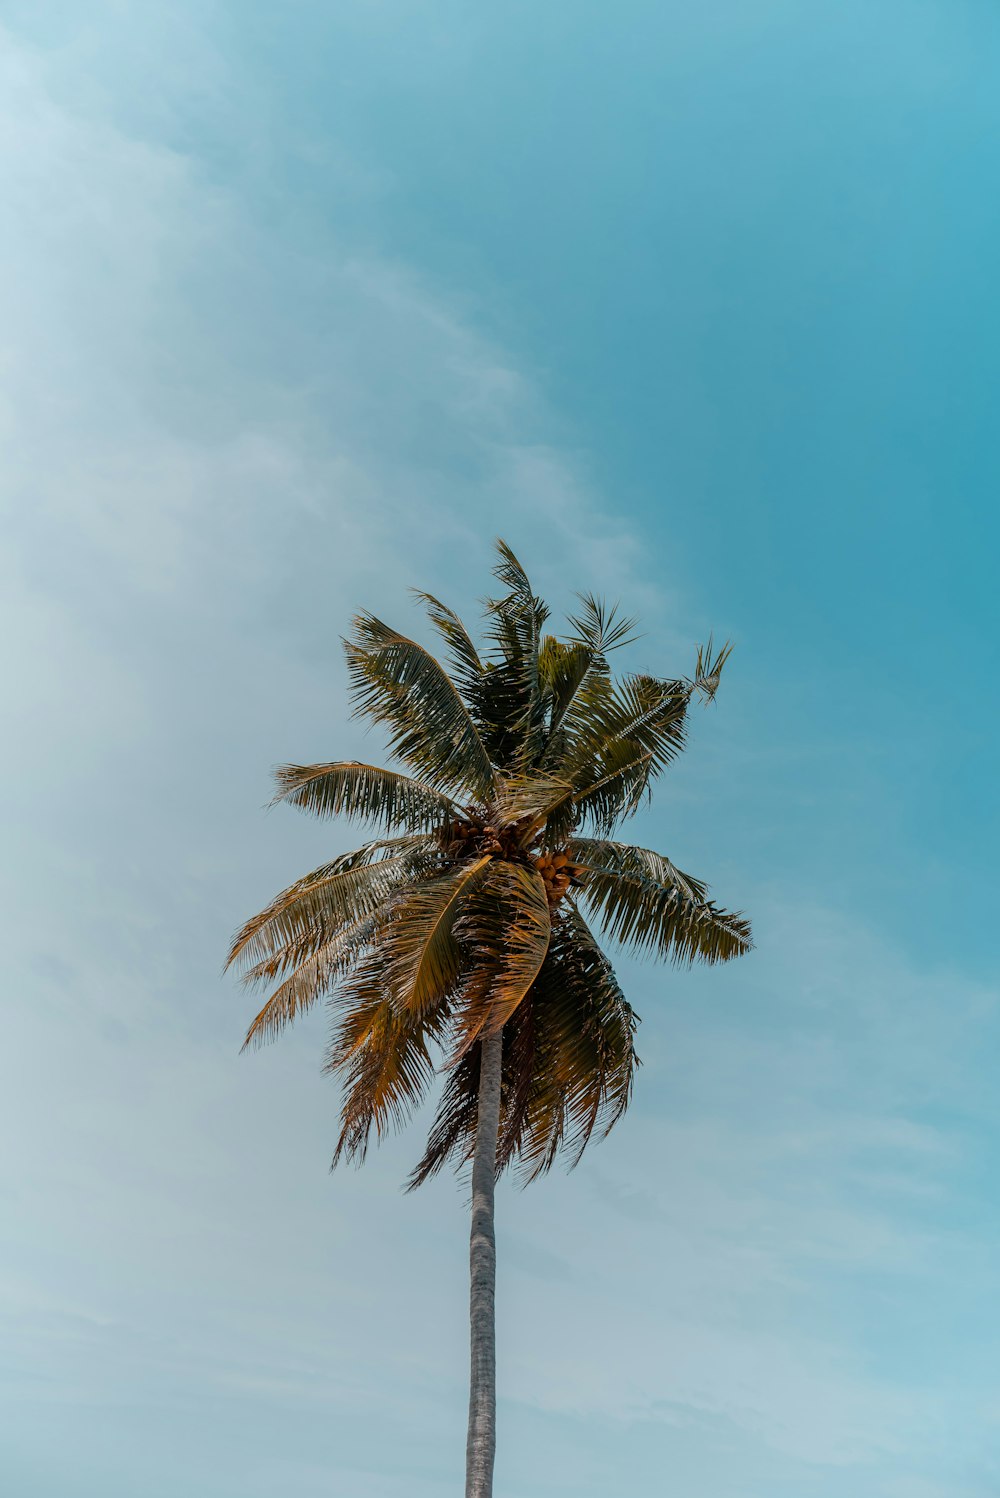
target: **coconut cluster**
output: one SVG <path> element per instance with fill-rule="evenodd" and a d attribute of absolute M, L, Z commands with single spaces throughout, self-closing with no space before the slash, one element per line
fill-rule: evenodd
<path fill-rule="evenodd" d="M 524 826 L 499 826 L 489 822 L 488 817 L 472 813 L 465 817 L 456 819 L 441 829 L 437 835 L 440 846 L 451 858 L 460 859 L 485 855 L 532 868 L 542 877 L 550 906 L 556 905 L 571 889 L 583 883 L 584 868 L 575 862 L 566 850 L 551 852 L 534 852 L 526 845 Z"/>
<path fill-rule="evenodd" d="M 443 848 L 453 857 L 463 857 L 483 854 L 516 862 L 525 862 L 525 855 L 520 840 L 520 829 L 493 825 L 485 821 L 471 819 L 454 821 L 439 833 L 439 840 Z"/>
<path fill-rule="evenodd" d="M 549 904 L 554 905 L 565 896 L 569 889 L 581 885 L 582 866 L 574 862 L 566 851 L 539 854 L 534 861 L 536 869 L 543 879 Z"/>

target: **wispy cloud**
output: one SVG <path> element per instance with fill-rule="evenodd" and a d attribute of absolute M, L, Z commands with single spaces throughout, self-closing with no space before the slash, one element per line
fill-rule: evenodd
<path fill-rule="evenodd" d="M 2 750 L 10 813 L 4 896 L 11 927 L 3 1089 L 3 1177 L 12 1226 L 5 1245 L 4 1383 L 19 1413 L 3 1437 L 26 1471 L 53 1409 L 90 1411 L 90 1432 L 77 1432 L 81 1480 L 105 1492 L 127 1450 L 111 1432 L 184 1428 L 192 1451 L 213 1446 L 202 1412 L 241 1399 L 291 1409 L 335 1405 L 339 1420 L 374 1418 L 389 1381 L 416 1463 L 444 1417 L 429 1396 L 461 1361 L 460 1306 L 443 1342 L 439 1319 L 394 1272 L 402 1206 L 382 1171 L 327 1186 L 331 1093 L 295 1043 L 281 1056 L 237 1061 L 241 1003 L 218 982 L 226 931 L 283 876 L 319 856 L 320 832 L 285 819 L 257 822 L 271 760 L 355 749 L 358 731 L 344 725 L 336 638 L 357 602 L 399 613 L 404 586 L 417 582 L 469 601 L 481 590 L 491 529 L 529 540 L 551 582 L 598 571 L 624 582 L 638 554 L 634 540 L 594 504 L 577 460 L 546 445 L 533 382 L 406 266 L 331 238 L 316 252 L 265 223 L 179 144 L 123 128 L 98 87 L 84 88 L 72 53 L 27 48 L 7 33 L 0 63 L 0 149 L 9 209 L 0 260 L 4 355 L 0 384 L 4 443 L 3 655 L 17 714 Z M 460 1280 L 465 1213 L 439 1196 L 405 1210 L 408 1230 L 433 1243 L 447 1219 L 452 1281 Z M 266 1459 L 235 1480 L 241 1493 L 269 1491 Z M 352 1480 L 352 1491 L 395 1492 L 386 1470 Z M 194 70 L 226 93 L 215 57 Z M 439 1490 L 410 1471 L 406 1492 Z M 386 1292 L 370 1277 L 381 1256 Z"/>
<path fill-rule="evenodd" d="M 761 950 L 740 982 L 738 1007 L 726 998 L 734 982 L 685 981 L 690 997 L 656 1012 L 656 980 L 640 971 L 632 975 L 654 1051 L 640 1084 L 635 1114 L 573 1177 L 504 1203 L 525 1240 L 563 1251 L 574 1267 L 559 1291 L 519 1269 L 511 1295 L 516 1347 L 504 1386 L 508 1398 L 580 1418 L 688 1424 L 712 1420 L 795 1465 L 818 1492 L 842 1492 L 836 1472 L 853 1468 L 865 1491 L 892 1493 L 905 1478 L 967 1460 L 977 1446 L 987 1367 L 947 1341 L 997 1275 L 989 1265 L 991 1232 L 969 1222 L 977 1190 L 964 1079 L 972 1051 L 993 1041 L 1000 1003 L 992 989 L 955 974 L 917 971 L 862 923 L 787 900 L 761 911 Z M 896 1326 L 897 1353 L 885 1354 L 882 1329 Z M 784 937 L 812 930 L 819 943 Z"/>
<path fill-rule="evenodd" d="M 320 1019 L 280 1050 L 237 1061 L 243 1009 L 218 976 L 226 931 L 278 885 L 327 853 L 329 832 L 278 814 L 258 822 L 270 760 L 355 751 L 362 740 L 343 717 L 336 638 L 356 602 L 399 615 L 404 587 L 420 582 L 470 605 L 482 587 L 492 529 L 527 547 L 546 590 L 596 582 L 625 595 L 670 642 L 676 606 L 649 578 L 639 538 L 594 497 L 584 455 L 554 445 L 538 380 L 475 327 L 474 315 L 404 262 L 328 226 L 318 244 L 276 220 L 184 142 L 183 113 L 164 79 L 111 105 L 100 68 L 87 80 L 77 50 L 28 48 L 8 32 L 0 59 L 0 145 L 8 223 L 0 250 L 0 414 L 4 447 L 3 656 L 14 727 L 0 742 L 11 832 L 3 898 L 9 921 L 0 1173 L 10 1221 L 0 1299 L 8 1444 L 24 1466 L 47 1448 L 57 1404 L 90 1492 L 132 1494 L 145 1452 L 170 1443 L 176 1464 L 152 1498 L 196 1472 L 207 1498 L 327 1491 L 333 1468 L 351 1494 L 450 1492 L 461 1446 L 465 1202 L 448 1181 L 404 1202 L 393 1191 L 414 1151 L 395 1143 L 362 1175 L 326 1180 L 334 1100 L 316 1065 Z M 980 1403 L 995 1404 L 994 1373 L 955 1351 L 938 1385 L 923 1373 L 995 1280 L 993 1230 L 956 1210 L 950 1230 L 926 1214 L 927 1203 L 968 1204 L 969 1120 L 995 1115 L 991 1089 L 968 1083 L 967 1052 L 995 1040 L 996 994 L 960 972 L 924 974 L 853 917 L 812 905 L 805 892 L 757 891 L 759 950 L 734 1002 L 715 974 L 664 990 L 644 969 L 629 975 L 646 1022 L 637 1112 L 576 1176 L 504 1198 L 504 1392 L 510 1421 L 565 1420 L 576 1491 L 610 1491 L 584 1442 L 589 1428 L 670 1431 L 682 1472 L 711 1472 L 713 1498 L 738 1494 L 748 1451 L 772 1494 L 985 1495 L 977 1473 L 952 1487 L 915 1474 L 974 1448 Z M 152 7 L 145 56 L 182 28 L 188 86 L 223 112 L 246 86 L 182 16 Z M 902 1354 L 878 1366 L 867 1317 L 898 1318 Z M 355 192 L 383 190 L 344 154 L 336 167 Z M 359 1470 L 357 1431 L 385 1458 L 380 1471 Z M 265 1445 L 279 1423 L 282 1457 Z"/>

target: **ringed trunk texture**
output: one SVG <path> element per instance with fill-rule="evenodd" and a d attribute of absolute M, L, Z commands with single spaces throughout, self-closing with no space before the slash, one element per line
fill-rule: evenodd
<path fill-rule="evenodd" d="M 495 1259 L 494 1202 L 501 1085 L 502 1034 L 498 1033 L 483 1040 L 476 1140 L 472 1178 L 472 1217 L 470 1247 L 470 1301 L 471 1367 L 466 1479 L 466 1498 L 492 1498 L 496 1434 Z"/>

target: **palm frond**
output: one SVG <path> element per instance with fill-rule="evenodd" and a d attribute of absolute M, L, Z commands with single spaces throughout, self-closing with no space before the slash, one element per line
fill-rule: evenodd
<path fill-rule="evenodd" d="M 602 656 L 610 651 L 628 645 L 638 638 L 636 619 L 618 614 L 619 604 L 608 605 L 604 599 L 589 593 L 577 594 L 580 605 L 580 614 L 568 618 L 576 633 L 577 638 L 594 656 Z"/>
<path fill-rule="evenodd" d="M 455 803 L 440 791 L 401 773 L 358 762 L 348 761 L 306 766 L 290 764 L 279 766 L 275 772 L 278 789 L 272 804 L 284 801 L 322 817 L 343 816 L 381 824 L 388 830 L 405 827 L 409 832 L 429 832 L 447 822 L 456 813 Z"/>
<path fill-rule="evenodd" d="M 423 1155 L 408 1179 L 406 1189 L 412 1191 L 434 1176 L 448 1163 L 460 1166 L 471 1161 L 474 1151 L 477 1124 L 482 1043 L 477 1040 L 447 1073 Z M 505 1030 L 503 1041 L 505 1055 L 510 1043 L 510 1034 Z"/>
<path fill-rule="evenodd" d="M 490 858 L 483 856 L 463 864 L 443 875 L 409 885 L 399 893 L 393 902 L 391 923 L 384 937 L 386 972 L 391 996 L 397 1007 L 422 1013 L 448 993 L 456 984 L 460 973 L 461 951 L 455 936 L 455 923 L 483 880 Z"/>
<path fill-rule="evenodd" d="M 432 594 L 414 589 L 414 595 L 424 606 L 433 625 L 447 645 L 449 658 L 455 678 L 467 701 L 469 693 L 474 693 L 482 675 L 484 668 L 477 649 L 460 617 Z"/>
<path fill-rule="evenodd" d="M 272 989 L 247 1033 L 246 1046 L 267 1041 L 326 995 L 335 1022 L 325 1066 L 342 1081 L 341 1127 L 334 1160 L 363 1160 L 370 1141 L 410 1117 L 440 1069 L 444 1084 L 424 1155 L 410 1179 L 412 1187 L 449 1162 L 470 1161 L 476 1138 L 482 1049 L 487 1037 L 501 1036 L 501 1105 L 496 1169 L 515 1167 L 530 1181 L 564 1157 L 572 1167 L 595 1134 L 608 1131 L 629 1105 L 636 1066 L 636 1018 L 578 904 L 598 920 L 609 937 L 633 949 L 683 963 L 729 961 L 752 946 L 749 921 L 714 905 L 705 886 L 650 850 L 611 840 L 617 823 L 637 810 L 660 775 L 684 748 L 687 717 L 695 696 L 711 702 L 732 647 L 700 646 L 692 678 L 663 679 L 644 674 L 613 675 L 607 657 L 634 638 L 635 623 L 595 594 L 581 594 L 566 637 L 544 633 L 549 612 L 510 547 L 498 540 L 495 573 L 502 595 L 486 601 L 486 644 L 482 653 L 456 613 L 429 592 L 416 593 L 446 650 L 446 663 L 368 612 L 357 616 L 345 648 L 354 713 L 384 727 L 396 769 L 349 761 L 279 767 L 276 797 L 317 815 L 365 819 L 384 835 L 314 871 L 285 890 L 237 932 L 228 956 L 248 984 Z"/>
<path fill-rule="evenodd" d="M 502 824 L 511 825 L 523 822 L 533 825 L 539 825 L 565 803 L 573 801 L 573 785 L 557 777 L 537 772 L 503 778 L 495 802 L 496 815 Z"/>
<path fill-rule="evenodd" d="M 350 687 L 355 706 L 355 716 L 365 716 L 387 728 L 391 750 L 414 769 L 423 781 L 438 790 L 457 789 L 480 800 L 488 800 L 494 788 L 494 769 L 476 725 L 454 682 L 438 661 L 421 646 L 369 614 L 363 613 L 355 617 L 353 637 L 345 643 Z"/>
<path fill-rule="evenodd" d="M 599 831 L 609 831 L 619 818 L 630 816 L 638 809 L 654 778 L 681 752 L 685 744 L 685 721 L 693 688 L 691 683 L 639 675 L 625 677 L 617 686 L 599 675 L 584 685 L 567 720 L 567 748 L 554 772 L 574 783 L 574 804 L 580 817 L 587 817 Z"/>
<path fill-rule="evenodd" d="M 530 988 L 544 959 L 551 933 L 551 920 L 545 884 L 533 868 L 498 860 L 492 863 L 486 876 L 469 901 L 455 929 L 466 962 L 462 987 L 455 999 L 456 1043 L 451 1065 L 484 1033 L 493 1034 L 502 1028 Z"/>
<path fill-rule="evenodd" d="M 575 1165 L 595 1130 L 607 1133 L 628 1106 L 637 1059 L 633 1042 L 637 1022 L 609 966 L 579 913 L 570 908 L 553 923 L 551 943 L 535 982 L 503 1028 L 501 1116 L 497 1158 L 497 1174 L 519 1161 L 523 1179 L 532 1180 L 550 1168 L 562 1148 Z M 477 1041 L 448 1073 L 423 1157 L 411 1175 L 407 1189 L 414 1189 L 450 1162 L 460 1165 L 470 1160 L 475 1146 L 481 1041 Z"/>
<path fill-rule="evenodd" d="M 543 601 L 535 595 L 525 571 L 508 545 L 499 538 L 495 544 L 499 558 L 493 572 L 508 591 L 503 598 L 487 601 L 487 633 L 496 650 L 478 705 L 480 714 L 501 731 L 501 755 L 497 763 L 522 772 L 537 762 L 545 742 L 545 704 L 539 666 L 543 627 L 549 612 Z M 502 719 L 497 723 L 497 706 L 502 710 Z"/>
<path fill-rule="evenodd" d="M 499 771 L 508 771 L 520 763 L 523 743 L 522 726 L 524 722 L 527 702 L 522 670 L 516 662 L 486 659 L 481 679 L 466 688 L 471 713 L 491 761 Z"/>
<path fill-rule="evenodd" d="M 517 610 L 531 615 L 534 624 L 539 633 L 550 612 L 542 600 L 534 594 L 526 572 L 508 544 L 501 538 L 496 538 L 494 547 L 499 557 L 493 568 L 493 574 L 507 591 L 507 597 L 515 602 Z"/>
<path fill-rule="evenodd" d="M 619 943 L 681 963 L 690 963 L 697 959 L 711 963 L 733 959 L 749 951 L 753 943 L 749 922 L 741 914 L 726 912 L 707 899 L 706 885 L 680 872 L 667 858 L 650 850 L 605 840 L 578 838 L 570 841 L 570 853 L 583 868 L 583 900 L 600 920 L 605 931 Z"/>
<path fill-rule="evenodd" d="M 731 654 L 733 647 L 731 642 L 727 642 L 719 651 L 715 651 L 711 634 L 705 645 L 698 647 L 693 687 L 707 701 L 713 700 L 719 684 L 723 667 Z"/>
<path fill-rule="evenodd" d="M 313 942 L 312 951 L 333 938 L 342 926 L 349 926 L 378 909 L 396 887 L 436 861 L 437 851 L 432 841 L 422 836 L 377 841 L 345 854 L 311 872 L 280 893 L 270 904 L 244 924 L 232 941 L 225 966 L 257 964 L 288 947 L 304 942 Z"/>
<path fill-rule="evenodd" d="M 539 674 L 542 686 L 550 702 L 550 728 L 560 719 L 565 707 L 572 698 L 595 657 L 595 653 L 581 641 L 564 641 L 552 635 L 544 635 L 539 653 Z"/>
<path fill-rule="evenodd" d="M 329 940 L 317 945 L 315 939 L 294 944 L 256 965 L 247 976 L 254 983 L 292 970 L 270 995 L 248 1029 L 242 1049 L 260 1045 L 275 1038 L 282 1030 L 310 1008 L 353 968 L 361 952 L 375 940 L 379 930 L 378 912 L 341 929 Z"/>
<path fill-rule="evenodd" d="M 539 675 L 545 700 L 546 716 L 545 744 L 537 760 L 541 767 L 554 760 L 558 760 L 565 751 L 566 739 L 562 726 L 567 713 L 588 675 L 603 664 L 603 657 L 582 641 L 565 642 L 548 635 L 543 641 L 539 659 Z"/>
<path fill-rule="evenodd" d="M 343 1159 L 363 1163 L 373 1129 L 380 1140 L 391 1126 L 400 1127 L 422 1099 L 435 1073 L 429 1047 L 443 1023 L 439 1013 L 402 1010 L 391 999 L 384 955 L 376 948 L 360 963 L 339 990 L 336 1002 L 340 1016 L 327 1054 L 325 1071 L 338 1075 L 343 1083 L 341 1115 L 342 1126 L 332 1163 L 334 1167 Z"/>
<path fill-rule="evenodd" d="M 524 1180 L 533 1180 L 550 1169 L 561 1150 L 567 1152 L 570 1169 L 578 1163 L 595 1129 L 606 1135 L 626 1110 L 631 1097 L 634 1074 L 639 1063 L 633 1046 L 637 1020 L 619 985 L 610 964 L 578 911 L 570 905 L 555 923 L 551 948 L 524 1008 L 531 1022 L 531 1052 L 521 1060 L 522 1084 L 511 1091 L 509 1108 L 505 1116 L 498 1164 L 519 1159 Z M 511 1047 L 514 1062 L 517 1037 Z"/>
<path fill-rule="evenodd" d="M 619 822 L 635 814 L 650 794 L 650 784 L 656 770 L 654 753 L 650 750 L 638 751 L 628 745 L 618 745 L 606 757 L 612 767 L 572 799 L 578 821 L 587 821 L 597 832 L 608 832 Z"/>
<path fill-rule="evenodd" d="M 691 696 L 692 684 L 679 680 L 663 680 L 642 673 L 623 677 L 616 686 L 604 677 L 595 681 L 591 690 L 580 694 L 566 725 L 571 740 L 560 772 L 574 779 L 579 789 L 584 789 L 588 780 L 598 780 L 628 752 L 649 752 L 662 767 L 677 755 L 684 745 L 684 722 Z"/>

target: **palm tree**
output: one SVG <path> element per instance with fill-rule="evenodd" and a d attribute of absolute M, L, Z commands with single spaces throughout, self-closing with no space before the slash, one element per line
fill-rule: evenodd
<path fill-rule="evenodd" d="M 326 994 L 335 1020 L 325 1067 L 343 1081 L 342 1127 L 333 1160 L 362 1162 L 371 1139 L 404 1122 L 440 1074 L 444 1081 L 428 1142 L 408 1184 L 418 1186 L 449 1162 L 472 1166 L 471 1289 L 471 1374 L 466 1498 L 491 1498 L 495 1446 L 494 1181 L 510 1165 L 530 1181 L 547 1171 L 560 1153 L 575 1165 L 595 1131 L 606 1135 L 629 1105 L 636 1066 L 636 1017 L 588 923 L 595 919 L 618 944 L 682 963 L 727 961 L 750 949 L 749 924 L 708 900 L 705 884 L 677 869 L 666 856 L 611 839 L 617 824 L 639 810 L 656 778 L 684 747 L 687 712 L 694 697 L 712 698 L 729 650 L 700 649 L 693 678 L 612 677 L 607 656 L 631 638 L 634 624 L 594 597 L 584 595 L 564 637 L 543 633 L 548 613 L 509 547 L 498 541 L 500 598 L 486 601 L 487 647 L 482 656 L 457 615 L 431 595 L 418 594 L 446 648 L 450 671 L 427 650 L 366 612 L 357 617 L 345 646 L 354 713 L 383 726 L 398 769 L 348 761 L 279 768 L 277 797 L 323 817 L 341 815 L 366 821 L 383 834 L 310 873 L 280 894 L 236 935 L 229 956 L 250 984 L 276 985 L 248 1030 L 247 1046 L 269 1039 Z"/>

